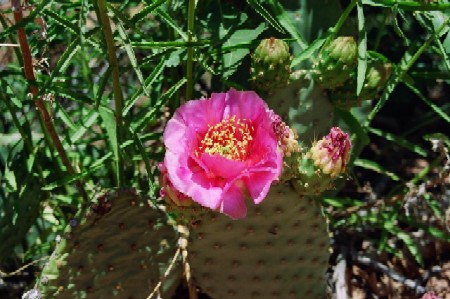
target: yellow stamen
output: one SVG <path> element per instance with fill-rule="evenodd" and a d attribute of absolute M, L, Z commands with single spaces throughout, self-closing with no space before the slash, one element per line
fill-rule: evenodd
<path fill-rule="evenodd" d="M 211 155 L 218 154 L 228 159 L 243 161 L 247 159 L 251 142 L 253 138 L 254 128 L 250 121 L 243 119 L 236 119 L 236 116 L 232 116 L 221 121 L 221 122 L 209 127 L 208 130 L 201 141 L 196 153 L 198 157 L 202 153 L 207 153 Z"/>

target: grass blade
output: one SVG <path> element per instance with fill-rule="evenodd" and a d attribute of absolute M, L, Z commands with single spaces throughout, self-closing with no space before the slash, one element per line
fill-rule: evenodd
<path fill-rule="evenodd" d="M 357 4 L 358 26 L 359 41 L 358 42 L 358 57 L 357 80 L 357 89 L 356 94 L 358 95 L 360 94 L 364 84 L 367 66 L 367 32 L 365 26 L 365 22 L 363 8 L 361 0 L 358 0 Z"/>
<path fill-rule="evenodd" d="M 259 14 L 273 27 L 279 32 L 283 34 L 285 33 L 285 32 L 279 22 L 258 2 L 260 1 L 252 0 L 247 0 L 247 3 L 255 9 L 255 11 Z"/>
<path fill-rule="evenodd" d="M 373 161 L 364 159 L 359 159 L 359 158 L 354 161 L 354 165 L 360 167 L 374 171 L 385 175 L 395 181 L 399 181 L 400 179 L 398 176 L 391 172 L 387 170 L 383 167 L 377 163 Z"/>

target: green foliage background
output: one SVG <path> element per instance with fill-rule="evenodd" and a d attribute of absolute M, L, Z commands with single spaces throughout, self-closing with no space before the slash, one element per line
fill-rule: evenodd
<path fill-rule="evenodd" d="M 361 234 L 375 227 L 379 233 L 374 238 L 377 250 L 397 253 L 388 240 L 393 236 L 398 237 L 420 265 L 424 263 L 416 241 L 409 232 L 415 229 L 424 230 L 429 237 L 450 241 L 446 221 L 447 199 L 427 190 L 415 197 L 426 200 L 426 209 L 430 209 L 435 221 L 423 223 L 417 214 L 404 212 L 409 193 L 437 177 L 448 177 L 449 122 L 450 36 L 449 30 L 450 8 L 448 1 L 432 1 L 354 0 L 350 1 L 316 0 L 279 1 L 275 0 L 222 1 L 218 0 L 185 1 L 179 0 L 107 1 L 103 0 L 31 1 L 22 5 L 24 19 L 16 23 L 10 3 L 2 1 L 0 15 L 0 110 L 0 265 L 16 267 L 23 263 L 49 254 L 58 235 L 80 209 L 86 209 L 97 193 L 114 188 L 132 187 L 156 200 L 158 194 L 157 163 L 163 158 L 162 133 L 165 119 L 184 101 L 231 88 L 252 89 L 249 80 L 250 54 L 262 38 L 274 36 L 289 42 L 294 54 L 292 68 L 311 71 L 321 46 L 337 35 L 353 35 L 358 41 L 357 94 L 363 87 L 368 57 L 379 57 L 393 64 L 393 73 L 379 98 L 361 107 L 346 111 L 336 108 L 337 121 L 352 134 L 354 146 L 352 163 L 356 172 L 349 175 L 359 185 L 370 179 L 387 180 L 387 187 L 373 202 L 360 195 L 347 193 L 325 196 L 322 200 L 327 207 L 335 232 L 351 230 Z M 386 157 L 374 155 L 364 147 L 372 144 L 384 146 L 383 153 L 404 151 L 412 159 L 425 159 L 429 165 L 416 174 L 396 173 Z M 39 99 L 43 101 L 73 169 L 72 173 L 65 164 L 36 104 Z M 18 28 L 24 28 L 33 59 L 36 81 L 24 77 L 24 56 L 19 45 Z M 405 121 L 402 108 L 419 105 L 424 112 L 406 129 L 402 126 L 382 126 L 383 122 Z M 429 89 L 442 89 L 441 97 L 430 98 Z M 432 151 L 429 140 L 442 143 L 436 152 Z M 30 91 L 32 86 L 37 87 L 37 94 Z"/>

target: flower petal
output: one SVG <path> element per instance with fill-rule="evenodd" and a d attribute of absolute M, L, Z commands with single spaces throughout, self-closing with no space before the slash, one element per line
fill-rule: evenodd
<path fill-rule="evenodd" d="M 217 154 L 211 155 L 207 153 L 203 153 L 201 156 L 201 160 L 208 169 L 209 172 L 218 178 L 229 179 L 237 176 L 247 167 L 247 163 L 240 161 L 231 160 Z"/>
<path fill-rule="evenodd" d="M 217 209 L 220 205 L 221 196 L 223 191 L 217 180 L 209 178 L 200 166 L 196 166 L 196 163 L 188 163 L 188 158 L 186 157 L 177 155 L 169 151 L 166 152 L 165 162 L 167 169 L 169 178 L 175 188 L 179 191 L 192 198 L 196 202 L 203 206 L 213 209 Z"/>
<path fill-rule="evenodd" d="M 227 94 L 227 96 L 225 99 L 226 104 L 226 108 L 224 113 L 224 117 L 236 115 L 237 118 L 244 118 L 253 121 L 261 117 L 262 114 L 267 114 L 268 108 L 267 104 L 253 91 L 238 91 L 234 89 L 230 89 Z M 268 114 L 266 117 L 268 118 Z"/>
<path fill-rule="evenodd" d="M 222 197 L 222 203 L 220 208 L 220 212 L 224 213 L 234 219 L 237 219 L 245 217 L 247 213 L 247 209 L 245 203 L 244 198 L 241 191 L 237 185 L 233 184 L 230 188 L 225 191 Z"/>
<path fill-rule="evenodd" d="M 255 204 L 261 203 L 266 196 L 269 191 L 270 187 L 274 180 L 277 180 L 279 176 L 278 174 L 270 171 L 263 171 L 259 172 L 255 172 L 251 173 L 248 177 L 242 178 L 252 199 Z"/>

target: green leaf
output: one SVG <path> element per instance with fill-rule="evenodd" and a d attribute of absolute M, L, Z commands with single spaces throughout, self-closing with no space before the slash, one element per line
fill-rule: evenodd
<path fill-rule="evenodd" d="M 420 265 L 424 264 L 423 258 L 419 249 L 413 238 L 409 235 L 400 229 L 394 224 L 390 222 L 384 222 L 383 227 L 395 236 L 402 240 L 408 249 L 415 259 Z"/>
<path fill-rule="evenodd" d="M 283 34 L 285 33 L 285 32 L 279 22 L 263 7 L 259 1 L 255 0 L 247 0 L 247 3 L 255 9 L 255 11 L 261 15 L 267 22 L 279 32 Z"/>
<path fill-rule="evenodd" d="M 448 19 L 438 29 L 435 34 L 431 35 L 419 48 L 413 55 L 411 55 L 412 49 L 411 47 L 406 51 L 399 64 L 395 69 L 393 73 L 387 83 L 383 93 L 375 106 L 368 116 L 366 121 L 365 126 L 369 126 L 370 123 L 375 116 L 381 109 L 389 98 L 392 92 L 395 88 L 398 83 L 402 80 L 407 71 L 408 71 L 421 55 L 441 33 L 449 31 L 448 25 L 450 21 L 450 18 L 446 18 Z M 404 82 L 411 88 L 415 88 L 409 86 L 408 82 Z"/>
<path fill-rule="evenodd" d="M 449 123 L 450 123 L 450 116 L 443 111 L 440 107 L 435 104 L 430 100 L 423 95 L 417 88 L 408 82 L 404 82 L 407 87 L 409 88 L 423 101 L 435 112 L 446 121 Z"/>
<path fill-rule="evenodd" d="M 159 16 L 171 27 L 185 40 L 188 40 L 187 35 L 177 24 L 177 22 L 166 12 L 159 8 L 157 8 L 156 11 Z"/>
<path fill-rule="evenodd" d="M 155 115 L 168 100 L 170 98 L 187 82 L 187 78 L 184 78 L 180 80 L 168 90 L 160 97 L 156 103 L 149 112 L 148 112 L 136 123 L 131 125 L 134 126 L 132 127 L 133 131 L 137 132 L 141 130 L 154 119 Z"/>
<path fill-rule="evenodd" d="M 203 46 L 207 46 L 211 44 L 211 42 L 207 40 L 203 40 L 193 41 L 188 42 L 188 41 L 177 40 L 175 41 L 155 41 L 157 42 L 152 41 L 132 42 L 131 45 L 136 48 L 147 49 L 161 48 L 165 49 L 176 48 L 197 47 Z"/>
<path fill-rule="evenodd" d="M 108 65 L 108 67 L 106 71 L 103 75 L 103 76 L 99 81 L 98 87 L 96 91 L 95 102 L 95 108 L 98 109 L 102 101 L 102 98 L 106 88 L 108 82 L 111 77 L 112 71 L 112 70 L 111 66 Z"/>
<path fill-rule="evenodd" d="M 108 107 L 100 106 L 99 108 L 99 112 L 108 135 L 108 140 L 113 151 L 116 162 L 119 158 L 119 149 L 117 140 L 116 121 L 114 113 L 114 111 Z"/>
<path fill-rule="evenodd" d="M 366 5 L 374 6 L 389 7 L 394 7 L 399 8 L 404 10 L 421 11 L 446 10 L 450 10 L 450 4 L 446 3 L 434 4 L 428 4 L 424 2 L 418 1 L 412 1 L 390 0 L 363 0 L 362 3 Z"/>
<path fill-rule="evenodd" d="M 79 123 L 73 134 L 70 136 L 72 143 L 74 143 L 84 135 L 88 129 L 92 128 L 91 127 L 97 119 L 99 115 L 99 113 L 95 110 L 90 110 L 89 112 Z"/>
<path fill-rule="evenodd" d="M 50 183 L 42 187 L 41 190 L 46 191 L 50 191 L 61 186 L 70 184 L 76 181 L 83 179 L 92 173 L 96 170 L 101 167 L 104 167 L 104 162 L 105 164 L 106 160 L 112 157 L 112 153 L 107 154 L 101 158 L 96 160 L 89 168 L 75 175 L 69 176 L 55 182 Z"/>
<path fill-rule="evenodd" d="M 248 46 L 249 45 L 248 41 L 255 40 L 266 28 L 262 22 L 258 27 L 252 30 L 250 29 L 243 29 L 235 31 L 230 37 L 223 45 L 222 49 L 231 49 L 236 48 L 232 51 L 223 55 L 223 64 L 224 70 L 222 74 L 223 78 L 226 79 L 234 73 L 242 60 L 242 59 L 251 52 L 247 49 L 238 48 L 243 44 Z"/>
<path fill-rule="evenodd" d="M 424 157 L 427 157 L 428 155 L 427 151 L 425 149 L 418 145 L 416 145 L 401 137 L 388 132 L 385 132 L 381 130 L 374 128 L 370 127 L 369 126 L 368 131 L 376 135 L 384 138 L 387 140 L 392 141 L 401 146 Z"/>
<path fill-rule="evenodd" d="M 321 201 L 324 205 L 334 206 L 332 207 L 338 208 L 355 207 L 364 205 L 364 202 L 363 202 L 359 200 L 348 198 L 335 198 L 327 197 L 323 197 L 322 196 Z"/>
<path fill-rule="evenodd" d="M 64 108 L 59 102 L 55 102 L 57 107 L 57 112 L 59 119 L 61 119 L 64 123 L 69 129 L 74 130 L 76 129 L 76 126 L 71 119 L 70 115 L 66 112 Z"/>
<path fill-rule="evenodd" d="M 147 15 L 153 12 L 163 4 L 167 1 L 165 0 L 157 0 L 152 3 L 152 4 L 145 6 L 145 8 L 141 10 L 135 15 L 131 18 L 130 22 L 133 23 L 137 23 L 141 21 L 145 18 L 147 17 Z"/>
<path fill-rule="evenodd" d="M 431 142 L 431 141 L 436 140 L 440 140 L 440 141 L 445 143 L 447 147 L 449 147 L 450 149 L 450 138 L 446 135 L 442 133 L 431 133 L 433 134 L 428 134 L 423 136 L 424 139 Z"/>
<path fill-rule="evenodd" d="M 301 35 L 297 29 L 293 21 L 284 8 L 278 1 L 273 0 L 269 0 L 268 3 L 271 7 L 272 11 L 276 14 L 280 24 L 281 24 L 288 33 L 292 36 L 302 49 L 306 49 L 308 46 L 308 44 L 305 39 Z"/>
<path fill-rule="evenodd" d="M 20 28 L 24 27 L 29 23 L 33 23 L 37 16 L 42 13 L 43 10 L 53 2 L 52 0 L 47 0 L 49 1 L 42 1 L 37 5 L 33 6 L 33 8 L 29 14 L 25 17 L 18 23 L 11 26 L 1 32 L 0 33 L 0 40 L 5 38 L 9 35 L 11 34 L 15 34 L 15 31 Z"/>
<path fill-rule="evenodd" d="M 295 57 L 294 58 L 291 64 L 291 67 L 295 67 L 303 61 L 307 59 L 309 59 L 313 56 L 315 52 L 319 50 L 327 39 L 328 35 L 323 38 L 320 38 L 313 41 L 307 48 L 302 51 Z"/>
<path fill-rule="evenodd" d="M 376 162 L 370 160 L 362 159 L 359 158 L 354 161 L 354 165 L 360 167 L 374 171 L 385 175 L 395 181 L 399 181 L 400 179 L 398 176 L 391 172 L 387 170 Z"/>
<path fill-rule="evenodd" d="M 117 31 L 119 32 L 120 39 L 130 60 L 132 67 L 136 74 L 138 79 L 141 86 L 141 88 L 145 95 L 149 96 L 149 94 L 145 85 L 143 76 L 141 71 L 138 65 L 138 62 L 130 40 L 129 39 L 121 22 L 116 22 Z"/>
<path fill-rule="evenodd" d="M 44 86 L 40 91 L 38 95 L 38 96 L 42 96 L 54 81 L 56 77 L 63 73 L 72 61 L 72 59 L 77 52 L 80 48 L 80 39 L 81 38 L 77 37 L 69 45 L 59 59 L 57 64 L 53 69 L 50 78 L 45 82 Z"/>
<path fill-rule="evenodd" d="M 79 32 L 79 29 L 77 25 L 72 23 L 70 23 L 72 22 L 63 16 L 52 11 L 53 10 L 45 9 L 43 12 L 43 14 L 54 20 L 55 22 L 60 24 L 60 25 L 76 34 L 80 33 Z"/>
<path fill-rule="evenodd" d="M 123 111 L 123 116 L 125 116 L 133 106 L 138 99 L 142 92 L 144 86 L 147 90 L 160 76 L 165 68 L 166 64 L 166 60 L 164 57 L 153 70 L 152 72 L 145 81 L 143 85 L 131 96 L 129 100 L 126 101 L 124 110 Z"/>
<path fill-rule="evenodd" d="M 146 171 L 148 179 L 150 193 L 154 193 L 156 191 L 156 187 L 153 182 L 151 178 L 155 177 L 149 162 L 149 158 L 146 152 L 143 144 L 140 138 L 130 127 L 129 129 L 132 134 L 135 144 L 137 147 L 140 153 L 145 166 Z M 151 198 L 154 199 L 153 195 Z"/>
<path fill-rule="evenodd" d="M 367 32 L 365 26 L 365 22 L 363 9 L 362 5 L 361 0 L 358 0 L 357 4 L 358 24 L 359 41 L 358 42 L 358 57 L 357 80 L 357 89 L 356 94 L 359 96 L 362 90 L 364 84 L 367 66 Z"/>

